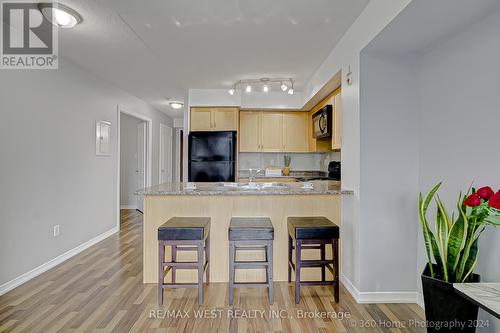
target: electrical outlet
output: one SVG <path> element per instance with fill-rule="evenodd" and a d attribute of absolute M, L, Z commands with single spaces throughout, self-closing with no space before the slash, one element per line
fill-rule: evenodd
<path fill-rule="evenodd" d="M 60 235 L 60 225 L 55 225 L 53 228 L 53 236 L 56 237 Z"/>

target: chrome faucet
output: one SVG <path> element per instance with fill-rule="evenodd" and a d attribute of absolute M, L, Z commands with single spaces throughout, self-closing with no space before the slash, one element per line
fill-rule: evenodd
<path fill-rule="evenodd" d="M 262 171 L 262 169 L 255 169 L 249 168 L 249 183 L 251 183 L 255 182 L 255 179 L 258 173 Z"/>

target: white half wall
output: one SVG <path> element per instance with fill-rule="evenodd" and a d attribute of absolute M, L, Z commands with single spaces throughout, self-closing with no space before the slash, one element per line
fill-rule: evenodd
<path fill-rule="evenodd" d="M 173 120 L 136 97 L 116 88 L 62 59 L 59 70 L 2 70 L 0 76 L 0 152 L 2 159 L 0 166 L 0 268 L 0 286 L 8 289 L 10 281 L 116 227 L 117 218 L 118 127 L 117 106 L 147 116 L 153 120 L 153 183 L 158 182 L 158 142 L 160 121 L 171 127 Z M 111 156 L 95 156 L 95 123 L 98 119 L 111 122 Z M 53 237 L 53 225 L 60 225 L 60 236 Z"/>

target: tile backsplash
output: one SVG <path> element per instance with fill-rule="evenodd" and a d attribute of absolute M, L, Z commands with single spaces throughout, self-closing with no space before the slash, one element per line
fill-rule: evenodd
<path fill-rule="evenodd" d="M 239 153 L 239 170 L 245 170 L 250 168 L 255 169 L 263 169 L 267 167 L 283 167 L 284 163 L 284 156 L 288 154 L 291 158 L 291 162 L 290 169 L 294 171 L 328 171 L 328 163 L 331 161 L 340 161 L 341 153 L 339 152 L 331 152 L 327 153 Z"/>

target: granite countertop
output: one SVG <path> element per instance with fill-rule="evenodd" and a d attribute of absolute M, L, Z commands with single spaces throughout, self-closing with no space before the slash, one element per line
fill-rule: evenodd
<path fill-rule="evenodd" d="M 254 186 L 261 186 L 261 188 L 255 188 L 248 185 L 248 183 L 196 183 L 196 189 L 184 189 L 184 183 L 166 183 L 139 190 L 134 194 L 141 195 L 161 196 L 178 195 L 349 195 L 354 193 L 350 190 L 341 189 L 339 181 L 310 181 L 313 185 L 312 188 L 302 188 L 304 183 L 300 182 L 296 183 L 254 183 Z"/>
<path fill-rule="evenodd" d="M 500 319 L 500 283 L 456 283 L 452 285 L 461 295 L 475 303 L 498 318 Z"/>

